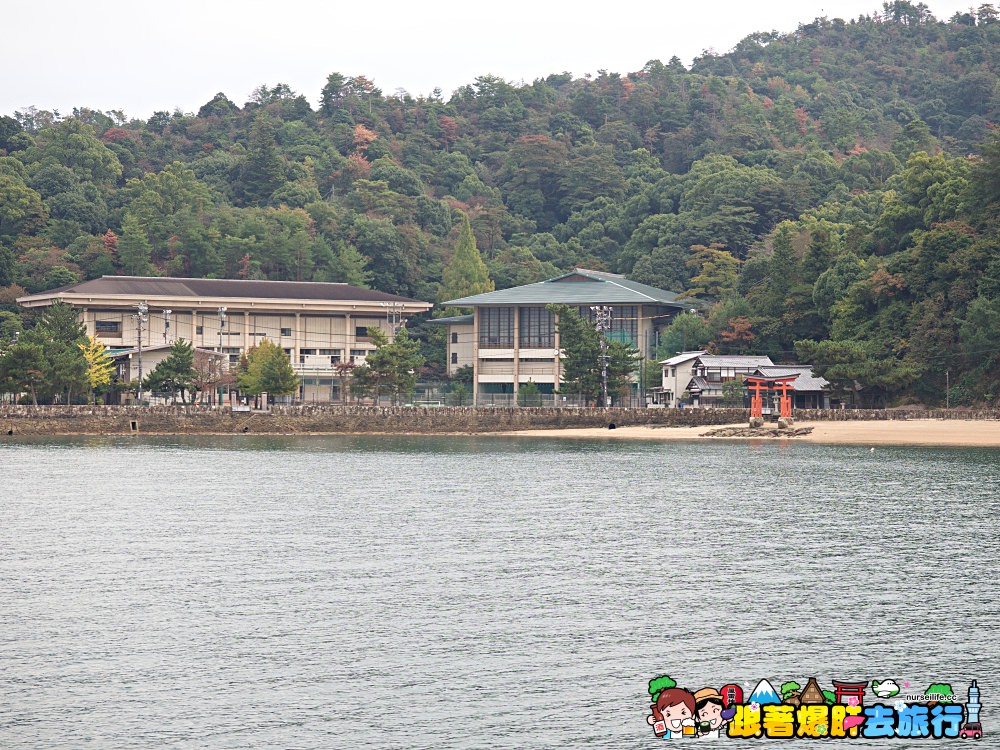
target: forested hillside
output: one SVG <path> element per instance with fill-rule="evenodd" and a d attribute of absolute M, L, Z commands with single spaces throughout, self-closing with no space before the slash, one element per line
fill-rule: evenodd
<path fill-rule="evenodd" d="M 0 341 L 32 322 L 12 301 L 17 296 L 108 274 L 342 281 L 435 301 L 466 214 L 497 289 L 536 281 L 576 266 L 608 270 L 705 300 L 707 316 L 684 315 L 660 344 L 664 357 L 683 345 L 769 354 L 777 361 L 812 360 L 840 387 L 861 383 L 868 401 L 943 400 L 947 371 L 954 403 L 992 400 L 1000 393 L 1000 146 L 994 124 L 1000 121 L 1000 14 L 990 4 L 941 22 L 920 6 L 900 0 L 854 20 L 820 18 L 789 33 L 752 33 L 727 54 L 707 54 L 690 65 L 652 60 L 642 70 L 580 78 L 561 72 L 523 85 L 484 75 L 447 97 L 414 98 L 402 90 L 387 94 L 361 74 L 331 73 L 321 92 L 295 92 L 285 85 L 261 85 L 241 107 L 221 92 L 194 113 L 157 112 L 147 121 L 130 120 L 124 113 L 80 109 L 65 117 L 31 108 L 0 117 Z"/>

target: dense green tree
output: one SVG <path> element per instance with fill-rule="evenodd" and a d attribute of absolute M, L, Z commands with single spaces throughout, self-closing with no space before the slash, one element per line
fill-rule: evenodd
<path fill-rule="evenodd" d="M 376 347 L 375 351 L 368 354 L 365 359 L 364 370 L 356 376 L 374 383 L 374 395 L 389 395 L 393 404 L 398 404 L 401 398 L 413 392 L 419 371 L 424 364 L 424 359 L 420 351 L 419 342 L 410 338 L 405 326 L 397 332 L 392 341 L 378 328 L 369 328 L 369 336 Z"/>
<path fill-rule="evenodd" d="M 42 167 L 51 164 L 57 164 L 69 168 L 81 180 L 104 186 L 115 184 L 122 176 L 122 165 L 117 157 L 96 135 L 93 127 L 79 118 L 71 118 L 43 131 L 36 139 L 36 143 L 25 151 L 23 161 L 27 164 L 37 164 Z"/>
<path fill-rule="evenodd" d="M 47 215 L 39 194 L 10 175 L 0 174 L 0 237 L 6 236 L 10 237 L 29 232 L 43 225 Z"/>
<path fill-rule="evenodd" d="M 289 395 L 298 392 L 299 380 L 288 357 L 279 345 L 265 338 L 246 354 L 246 363 L 237 379 L 237 384 L 242 391 L 256 397 L 267 392 L 270 401 L 277 396 Z"/>
<path fill-rule="evenodd" d="M 45 363 L 45 351 L 42 344 L 22 340 L 4 351 L 0 351 L 0 393 L 9 393 L 17 395 L 27 391 L 31 398 L 32 404 L 38 406 L 39 390 L 44 398 L 46 387 L 44 379 Z"/>
<path fill-rule="evenodd" d="M 657 359 L 666 359 L 685 351 L 694 351 L 703 349 L 712 339 L 713 334 L 706 320 L 695 313 L 687 311 L 677 315 L 663 332 L 660 337 L 656 353 Z"/>
<path fill-rule="evenodd" d="M 705 246 L 697 245 L 692 247 L 693 256 L 687 264 L 697 272 L 690 280 L 690 286 L 686 292 L 686 296 L 713 301 L 723 300 L 735 294 L 737 286 L 740 262 L 720 245 Z"/>
<path fill-rule="evenodd" d="M 192 388 L 197 375 L 194 364 L 194 349 L 192 344 L 182 339 L 178 339 L 171 347 L 170 354 L 159 363 L 144 381 L 143 386 L 150 392 L 166 392 L 174 399 L 179 392 L 182 403 L 187 403 L 186 394 Z"/>
<path fill-rule="evenodd" d="M 802 361 L 811 363 L 816 374 L 827 379 L 836 391 L 842 394 L 860 395 L 865 406 L 872 407 L 884 406 L 891 397 L 901 392 L 919 375 L 916 367 L 880 350 L 873 344 L 860 341 L 827 341 L 817 342 L 804 340 L 795 343 L 797 353 Z"/>
<path fill-rule="evenodd" d="M 39 398 L 48 401 L 58 399 L 67 404 L 72 403 L 74 395 L 84 392 L 88 385 L 88 364 L 81 347 L 89 344 L 85 328 L 79 319 L 77 311 L 67 303 L 57 302 L 46 309 L 35 328 L 20 336 L 24 344 L 38 346 L 41 350 L 40 375 L 32 390 L 37 393 Z"/>

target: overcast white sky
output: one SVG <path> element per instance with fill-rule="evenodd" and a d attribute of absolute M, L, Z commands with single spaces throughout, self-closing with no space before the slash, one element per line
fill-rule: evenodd
<path fill-rule="evenodd" d="M 386 0 L 382 2 L 218 0 L 98 4 L 69 0 L 50 0 L 44 3 L 12 2 L 3 9 L 4 38 L 0 48 L 0 115 L 30 106 L 69 114 L 74 107 L 123 110 L 127 116 L 146 119 L 155 110 L 195 111 L 220 91 L 241 106 L 259 84 L 286 83 L 315 105 L 329 72 L 368 76 L 388 95 L 400 87 L 417 96 L 440 87 L 445 95 L 481 75 L 492 74 L 516 83 L 568 70 L 576 77 L 603 69 L 623 74 L 640 69 L 650 59 L 668 60 L 675 54 L 687 65 L 706 48 L 723 54 L 753 31 L 789 31 L 820 16 L 849 19 L 881 9 L 882 0 L 717 0 L 710 2 L 647 0 L 607 4 L 517 0 L 490 2 L 443 0 Z M 925 0 L 935 16 L 942 20 L 983 0 Z"/>

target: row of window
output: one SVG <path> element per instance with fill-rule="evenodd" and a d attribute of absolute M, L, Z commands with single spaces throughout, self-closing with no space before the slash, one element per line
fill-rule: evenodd
<path fill-rule="evenodd" d="M 110 335 L 121 334 L 122 330 L 122 325 L 121 321 L 109 320 L 95 320 L 95 334 Z M 355 328 L 355 336 L 356 340 L 369 339 L 369 332 L 367 326 L 359 326 Z M 292 328 L 280 328 L 280 335 L 283 337 L 292 337 Z M 235 331 L 223 331 L 217 332 L 227 336 L 241 336 L 243 332 Z M 204 325 L 196 325 L 196 335 L 204 335 Z M 267 335 L 262 332 L 252 332 L 247 334 L 252 337 L 260 337 Z"/>
<path fill-rule="evenodd" d="M 519 316 L 519 327 L 518 344 L 520 348 L 550 348 L 555 346 L 555 319 L 553 314 L 543 307 L 521 307 L 516 309 Z M 483 348 L 514 348 L 514 320 L 515 308 L 481 308 L 479 312 L 479 346 Z M 453 344 L 457 340 L 453 335 Z"/>
<path fill-rule="evenodd" d="M 555 316 L 544 307 L 521 307 L 516 309 L 519 316 L 518 335 L 519 348 L 552 348 L 555 343 Z M 514 348 L 514 320 L 515 308 L 479 308 L 479 347 L 484 348 Z M 638 322 L 640 306 L 613 306 L 611 328 L 607 335 L 609 339 L 634 345 L 638 340 Z M 578 307 L 581 316 L 592 323 L 597 319 L 591 307 Z M 452 343 L 458 343 L 458 335 L 452 333 Z"/>

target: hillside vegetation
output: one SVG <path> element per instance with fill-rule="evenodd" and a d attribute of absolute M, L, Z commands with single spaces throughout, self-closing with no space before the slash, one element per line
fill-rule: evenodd
<path fill-rule="evenodd" d="M 33 321 L 13 303 L 14 297 L 108 274 L 340 281 L 440 302 L 442 280 L 467 217 L 496 289 L 540 280 L 575 266 L 602 269 L 705 300 L 707 316 L 683 315 L 660 343 L 664 357 L 684 345 L 813 361 L 840 387 L 862 386 L 862 399 L 882 403 L 906 398 L 943 402 L 947 371 L 952 404 L 994 400 L 1000 391 L 1000 145 L 993 123 L 1000 121 L 1000 15 L 990 4 L 941 22 L 925 6 L 897 0 L 869 16 L 848 20 L 820 18 L 790 33 L 752 33 L 727 54 L 705 54 L 690 65 L 652 60 L 639 71 L 578 78 L 563 72 L 522 85 L 485 75 L 445 97 L 385 93 L 363 75 L 330 74 L 321 92 L 297 93 L 284 84 L 260 86 L 241 107 L 221 92 L 194 113 L 157 112 L 147 121 L 130 120 L 122 113 L 78 109 L 66 117 L 33 108 L 0 116 L 0 341 Z"/>

